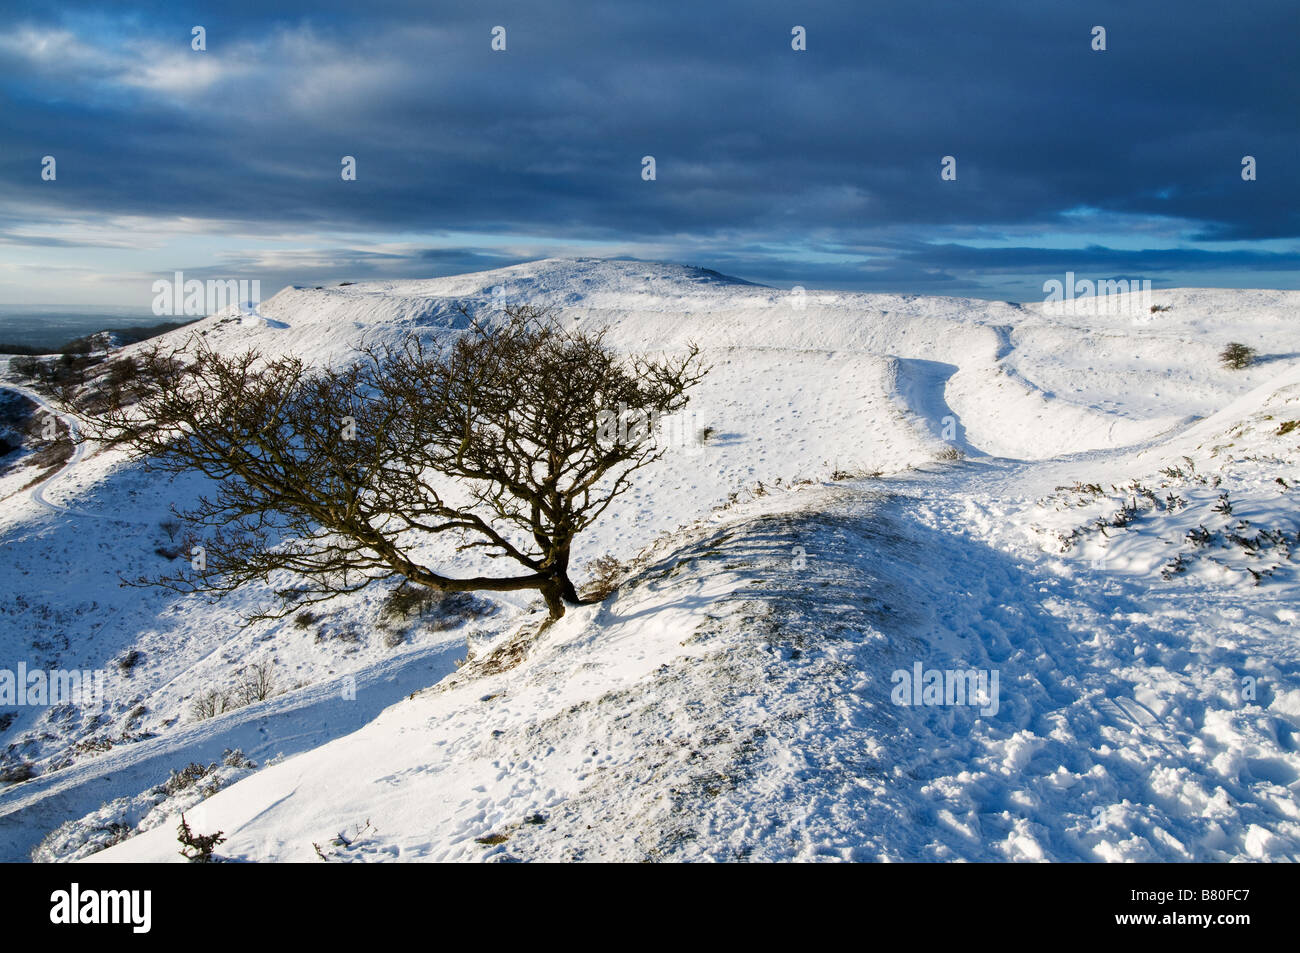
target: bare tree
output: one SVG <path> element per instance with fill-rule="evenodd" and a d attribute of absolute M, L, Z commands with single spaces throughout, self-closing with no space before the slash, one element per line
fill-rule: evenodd
<path fill-rule="evenodd" d="M 221 596 L 257 579 L 272 586 L 278 602 L 252 618 L 282 617 L 302 605 L 363 588 L 378 579 L 397 577 L 442 591 L 540 591 L 554 620 L 580 601 L 568 574 L 573 540 L 630 487 L 635 473 L 663 456 L 661 433 L 649 427 L 631 439 L 602 439 L 597 416 L 611 407 L 654 415 L 677 413 L 688 403 L 687 391 L 707 373 L 694 346 L 679 358 L 620 357 L 605 341 L 605 330 L 568 330 L 548 312 L 518 305 L 493 324 L 471 320 L 469 330 L 427 343 L 412 336 L 397 346 L 365 346 L 357 362 L 318 370 L 296 357 L 222 356 L 197 338 L 180 350 L 155 346 L 138 356 L 135 402 L 87 420 L 85 436 L 129 449 L 167 472 L 199 471 L 218 483 L 215 493 L 179 516 L 190 529 L 191 569 L 170 576 L 137 581 Z M 422 540 L 450 533 L 459 552 L 479 551 L 515 565 L 515 574 L 463 576 L 423 564 L 413 554 Z"/>
<path fill-rule="evenodd" d="M 268 699 L 276 693 L 276 681 L 274 664 L 266 659 L 251 665 L 244 674 L 240 682 L 239 691 L 240 700 L 247 704 Z"/>

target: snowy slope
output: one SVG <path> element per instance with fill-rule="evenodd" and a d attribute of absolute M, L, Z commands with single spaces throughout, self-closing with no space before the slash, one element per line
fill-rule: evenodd
<path fill-rule="evenodd" d="M 949 473 L 927 479 L 791 494 L 658 554 L 612 602 L 570 614 L 515 670 L 450 681 L 397 705 L 357 733 L 263 771 L 206 801 L 186 816 L 197 829 L 230 833 L 223 855 L 243 859 L 336 860 L 803 859 L 894 860 L 1212 860 L 1296 857 L 1300 842 L 1294 739 L 1300 700 L 1287 627 L 1241 613 L 1239 591 L 1198 592 L 1193 625 L 1186 594 L 1147 596 L 1138 588 L 1038 571 L 1021 556 L 929 524 L 935 489 L 959 484 Z M 930 666 L 1000 670 L 1000 709 L 987 719 L 968 708 L 899 707 L 890 703 L 890 673 L 919 661 Z M 174 822 L 95 856 L 94 860 L 174 860 Z M 1251 674 L 1267 686 L 1257 702 L 1241 705 L 1237 674 Z"/>
<path fill-rule="evenodd" d="M 0 859 L 23 859 L 48 831 L 69 821 L 52 856 L 75 856 L 114 822 L 153 827 L 94 858 L 173 859 L 177 845 L 167 804 L 144 819 L 140 796 L 191 761 L 218 762 L 225 747 L 240 747 L 260 768 L 193 807 L 194 793 L 177 801 L 196 830 L 225 829 L 223 856 L 304 860 L 322 850 L 343 859 L 491 858 L 1212 859 L 1297 856 L 1300 694 L 1291 626 L 1297 599 L 1287 558 L 1255 587 L 1249 548 L 1161 577 L 1190 520 L 1212 512 L 1222 488 L 1184 478 L 1178 512 L 1145 511 L 1121 531 L 1070 533 L 1122 505 L 1123 492 L 1081 499 L 1057 486 L 1160 479 L 1185 453 L 1231 488 L 1235 507 L 1272 534 L 1298 530 L 1291 498 L 1274 479 L 1297 480 L 1295 447 L 1271 423 L 1294 415 L 1299 292 L 1183 290 L 1155 294 L 1170 310 L 1142 318 L 1056 316 L 1041 308 L 961 299 L 781 292 L 683 266 L 589 260 L 552 260 L 455 278 L 285 290 L 260 306 L 261 321 L 219 315 L 196 326 L 216 348 L 298 353 L 320 362 L 346 360 L 360 342 L 465 325 L 464 316 L 520 299 L 555 306 L 566 320 L 610 325 L 612 343 L 628 351 L 672 351 L 696 341 L 714 368 L 691 405 L 695 423 L 716 430 L 704 446 L 678 446 L 580 545 L 579 564 L 607 552 L 626 560 L 658 540 L 612 601 L 572 612 L 504 673 L 454 667 L 470 642 L 479 661 L 529 627 L 529 598 L 496 600 L 499 610 L 442 632 L 414 624 L 393 644 L 379 618 L 381 591 L 336 601 L 309 630 L 284 622 L 236 627 L 256 593 L 217 605 L 117 585 L 118 577 L 161 568 L 166 504 L 203 490 L 195 481 L 168 484 L 111 454 L 91 452 L 45 486 L 1 500 L 0 650 L 31 665 L 106 667 L 134 648 L 143 659 L 116 683 L 106 718 L 23 709 L 0 741 L 40 773 L 0 791 Z M 890 673 L 913 664 L 1000 670 L 1003 696 L 999 712 L 892 705 Z M 271 660 L 286 694 L 195 723 L 189 705 L 207 685 L 234 686 L 254 660 Z M 1245 372 L 1220 370 L 1213 357 L 1229 339 L 1254 345 L 1266 358 Z M 1254 436 L 1238 453 L 1210 452 L 1243 426 Z M 366 829 L 351 847 L 328 843 L 354 827 Z M 1239 680 L 1248 675 L 1261 687 L 1244 703 Z"/>

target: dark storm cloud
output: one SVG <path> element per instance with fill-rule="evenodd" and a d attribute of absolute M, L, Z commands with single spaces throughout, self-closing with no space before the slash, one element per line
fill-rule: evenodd
<path fill-rule="evenodd" d="M 138 4 L 118 11 L 76 2 L 16 5 L 0 41 L 0 201 L 42 216 L 184 216 L 246 229 L 349 231 L 532 236 L 572 242 L 676 242 L 718 268 L 734 262 L 756 280 L 951 281 L 951 271 L 1092 265 L 1122 269 L 1295 268 L 1295 255 L 1269 258 L 1261 252 L 1085 252 L 922 244 L 944 228 L 1119 232 L 1140 220 L 1165 223 L 1187 242 L 1293 239 L 1300 233 L 1298 8 L 1293 0 L 1260 0 L 1245 7 L 1198 0 L 1176 4 L 991 2 L 645 4 L 509 3 L 491 5 L 289 3 L 163 4 Z M 415 273 L 516 260 L 465 241 L 465 249 L 414 251 L 408 262 Z M 57 189 L 36 175 L 45 153 L 59 157 Z M 817 261 L 817 248 L 863 255 L 862 264 Z M 1242 182 L 1239 162 L 1247 153 L 1258 158 L 1259 181 Z M 797 22 L 808 30 L 808 52 L 791 52 L 790 29 Z M 208 52 L 190 52 L 190 27 L 207 28 Z M 491 52 L 489 30 L 506 26 L 509 52 Z M 1094 23 L 1108 29 L 1106 53 L 1088 48 Z M 358 181 L 340 181 L 342 155 L 357 157 Z M 957 157 L 957 182 L 939 180 L 943 155 Z M 641 180 L 641 156 L 656 157 L 658 181 Z"/>

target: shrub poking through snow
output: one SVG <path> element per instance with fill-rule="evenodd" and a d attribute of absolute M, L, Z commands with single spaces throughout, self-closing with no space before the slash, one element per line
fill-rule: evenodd
<path fill-rule="evenodd" d="M 238 749 L 226 749 L 220 762 L 205 765 L 193 762 L 180 770 L 171 772 L 167 780 L 133 796 L 120 797 L 108 802 L 86 815 L 65 822 L 45 836 L 31 852 L 31 860 L 41 863 L 74 861 L 89 856 L 143 832 L 163 826 L 179 812 L 187 811 L 204 799 L 246 776 L 258 767 Z"/>
<path fill-rule="evenodd" d="M 405 628 L 417 622 L 430 631 L 443 631 L 459 627 L 468 621 L 494 614 L 498 607 L 493 603 L 467 592 L 446 593 L 424 587 L 403 584 L 391 591 L 380 606 L 380 620 L 390 632 L 384 643 L 393 648 L 405 640 L 401 635 Z"/>
<path fill-rule="evenodd" d="M 274 666 L 270 661 L 261 661 L 249 666 L 242 678 L 239 688 L 239 699 L 245 704 L 268 699 L 277 693 Z"/>
<path fill-rule="evenodd" d="M 191 702 L 190 711 L 193 718 L 198 721 L 210 719 L 236 707 L 229 695 L 216 689 L 208 689 L 199 693 Z"/>
<path fill-rule="evenodd" d="M 0 784 L 13 784 L 28 780 L 36 776 L 36 772 L 33 766 L 27 762 L 15 762 L 6 764 L 0 764 Z"/>
<path fill-rule="evenodd" d="M 1056 487 L 1058 495 L 1039 500 L 1037 506 L 1059 510 L 1086 507 L 1094 510 L 1093 518 L 1079 526 L 1045 529 L 1055 536 L 1061 553 L 1078 549 L 1093 533 L 1106 537 L 1153 538 L 1158 534 L 1163 546 L 1172 548 L 1158 573 L 1165 582 L 1183 574 L 1235 584 L 1246 581 L 1258 586 L 1282 572 L 1294 577 L 1293 552 L 1300 543 L 1300 532 L 1286 513 L 1270 509 L 1277 501 L 1259 498 L 1259 484 L 1271 475 L 1266 468 L 1292 462 L 1270 454 L 1246 453 L 1229 442 L 1211 448 L 1210 459 L 1228 468 L 1218 472 L 1200 472 L 1191 457 L 1183 456 L 1181 464 L 1161 466 L 1159 483 L 1149 488 L 1137 479 L 1104 490 L 1100 484 L 1077 483 Z M 1258 415 L 1238 425 L 1230 435 L 1238 442 L 1253 432 L 1254 440 L 1272 436 L 1277 428 L 1274 415 Z M 1239 514 L 1244 502 L 1229 495 L 1240 491 L 1264 506 L 1261 517 L 1279 522 L 1259 527 Z M 1279 476 L 1271 481 L 1285 490 L 1291 485 Z M 1118 503 L 1121 509 L 1110 514 L 1107 503 Z M 1243 465 L 1251 476 L 1245 480 L 1238 471 Z M 1145 561 L 1140 557 L 1130 565 L 1137 569 Z"/>
<path fill-rule="evenodd" d="M 603 601 L 617 589 L 625 568 L 619 560 L 611 555 L 607 554 L 592 561 L 588 566 L 591 576 L 584 594 L 585 598 L 592 601 Z"/>
<path fill-rule="evenodd" d="M 1228 344 L 1220 354 L 1219 359 L 1222 366 L 1229 369 L 1239 370 L 1250 366 L 1256 358 L 1256 352 L 1251 348 L 1238 342 L 1233 342 Z"/>
<path fill-rule="evenodd" d="M 172 771 L 166 781 L 160 786 L 163 793 L 168 796 L 172 796 L 192 786 L 217 768 L 215 764 L 207 767 L 196 762 L 192 762 L 180 771 Z"/>
<path fill-rule="evenodd" d="M 439 601 L 442 593 L 425 587 L 409 585 L 403 583 L 389 593 L 385 598 L 381 606 L 381 618 L 387 623 L 408 621 L 425 612 L 429 606 Z"/>
<path fill-rule="evenodd" d="M 353 832 L 350 836 L 341 831 L 329 840 L 326 848 L 317 842 L 311 842 L 316 854 L 321 861 L 340 860 L 346 862 L 364 859 L 367 848 L 367 836 L 379 833 L 368 818 L 363 825 L 355 825 Z"/>
<path fill-rule="evenodd" d="M 255 769 L 256 765 L 253 761 L 246 756 L 241 749 L 226 749 L 223 755 L 222 764 L 227 767 L 239 769 Z"/>
<path fill-rule="evenodd" d="M 190 713 L 194 720 L 203 721 L 283 693 L 278 688 L 272 661 L 264 660 L 250 665 L 239 676 L 238 685 L 231 691 L 212 688 L 201 691 L 190 702 Z"/>
<path fill-rule="evenodd" d="M 214 861 L 214 848 L 226 840 L 222 831 L 206 835 L 194 835 L 183 814 L 178 829 L 178 841 L 182 846 L 179 853 L 192 863 L 208 863 Z"/>
<path fill-rule="evenodd" d="M 1161 577 L 1167 581 L 1173 578 L 1174 575 L 1185 573 L 1187 567 L 1185 557 L 1179 552 L 1161 571 Z"/>

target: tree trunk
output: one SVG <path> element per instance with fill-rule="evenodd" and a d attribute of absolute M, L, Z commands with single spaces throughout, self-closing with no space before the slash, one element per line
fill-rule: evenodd
<path fill-rule="evenodd" d="M 569 548 L 566 546 L 556 552 L 552 564 L 552 576 L 543 583 L 540 589 L 550 612 L 550 620 L 553 621 L 563 616 L 565 612 L 565 603 L 581 606 L 582 602 L 568 574 Z"/>
<path fill-rule="evenodd" d="M 565 614 L 565 587 L 568 579 L 563 576 L 555 576 L 545 581 L 541 587 L 541 593 L 546 602 L 549 612 L 549 621 L 556 621 Z M 570 584 L 568 588 L 573 588 Z"/>
<path fill-rule="evenodd" d="M 562 599 L 572 605 L 581 605 L 582 602 L 573 584 L 568 575 L 568 570 L 570 559 L 570 547 L 566 544 L 558 551 L 554 562 L 557 578 L 560 585 L 560 595 Z"/>
<path fill-rule="evenodd" d="M 582 601 L 572 583 L 566 574 L 562 577 L 563 591 L 563 598 L 572 605 L 581 605 Z"/>

